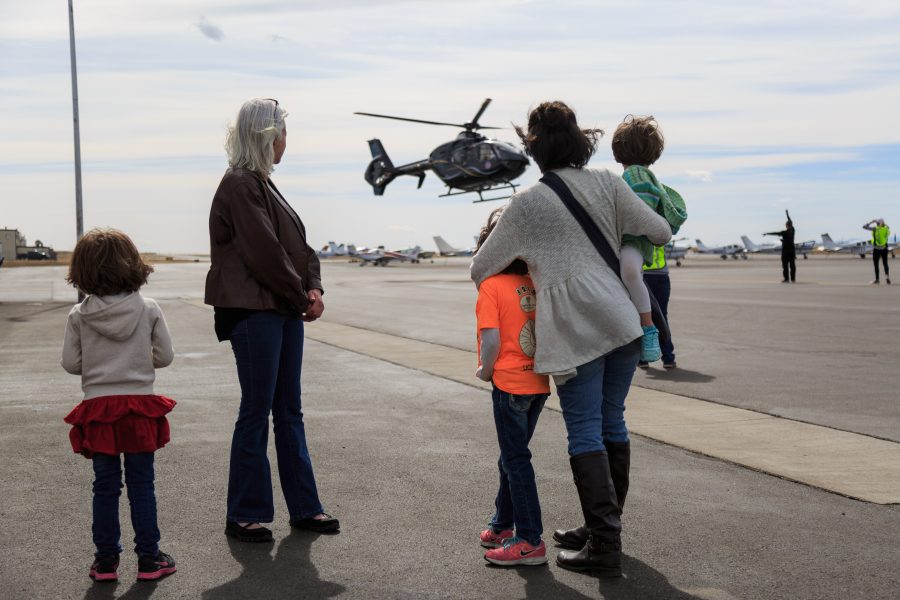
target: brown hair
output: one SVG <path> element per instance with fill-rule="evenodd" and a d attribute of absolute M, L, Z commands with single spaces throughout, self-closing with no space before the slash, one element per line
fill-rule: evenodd
<path fill-rule="evenodd" d="M 562 101 L 550 101 L 542 103 L 529 113 L 527 132 L 519 126 L 513 125 L 525 148 L 527 154 L 533 157 L 542 172 L 566 167 L 581 168 L 585 166 L 595 151 L 598 139 L 604 134 L 603 129 L 582 129 L 578 126 L 574 111 Z"/>
<path fill-rule="evenodd" d="M 491 212 L 485 225 L 481 229 L 476 244 L 475 252 L 477 253 L 485 242 L 499 220 L 506 207 L 499 207 Z M 500 273 L 507 274 L 524 275 L 528 274 L 528 265 L 522 260 L 517 258 L 504 269 Z"/>
<path fill-rule="evenodd" d="M 615 130 L 612 141 L 612 149 L 615 160 L 625 166 L 637 165 L 648 166 L 656 162 L 662 154 L 665 145 L 663 135 L 656 121 L 653 116 L 637 117 L 629 114 Z"/>
<path fill-rule="evenodd" d="M 95 228 L 86 233 L 77 243 L 73 252 L 68 274 L 66 280 L 86 294 L 99 295 L 109 295 L 127 292 L 134 292 L 147 282 L 148 276 L 155 269 L 144 262 L 132 240 L 123 232 L 113 229 Z"/>

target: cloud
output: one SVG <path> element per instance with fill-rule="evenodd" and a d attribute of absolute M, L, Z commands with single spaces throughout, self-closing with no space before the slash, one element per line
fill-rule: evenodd
<path fill-rule="evenodd" d="M 710 171 L 702 170 L 688 170 L 687 174 L 690 178 L 698 180 L 707 183 L 712 181 L 712 174 Z"/>
<path fill-rule="evenodd" d="M 204 36 L 215 41 L 220 41 L 224 39 L 225 35 L 221 28 L 210 22 L 205 17 L 201 17 L 199 21 L 195 24 Z"/>

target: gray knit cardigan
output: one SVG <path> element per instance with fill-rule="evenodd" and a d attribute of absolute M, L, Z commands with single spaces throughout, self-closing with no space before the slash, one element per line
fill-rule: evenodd
<path fill-rule="evenodd" d="M 618 274 L 609 268 L 580 226 L 555 193 L 544 184 L 539 183 L 513 196 L 492 233 L 474 257 L 470 269 L 472 278 L 476 285 L 507 267 L 514 259 L 521 258 L 528 264 L 537 292 L 535 372 L 557 376 L 557 384 L 574 374 L 575 368 L 631 342 L 642 335 L 638 314 Z M 645 236 L 657 246 L 671 239 L 671 229 L 668 223 L 635 195 L 623 179 L 607 170 L 588 168 L 581 169 L 565 168 L 556 171 L 594 220 L 617 254 L 623 234 Z"/>

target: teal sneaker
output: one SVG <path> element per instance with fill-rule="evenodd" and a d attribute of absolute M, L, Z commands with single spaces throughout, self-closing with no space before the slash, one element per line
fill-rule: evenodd
<path fill-rule="evenodd" d="M 657 328 L 653 325 L 642 327 L 644 334 L 642 338 L 640 361 L 650 363 L 661 359 L 661 351 L 659 343 L 659 333 Z"/>

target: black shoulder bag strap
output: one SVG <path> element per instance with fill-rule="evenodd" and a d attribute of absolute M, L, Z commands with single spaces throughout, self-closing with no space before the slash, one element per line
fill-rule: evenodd
<path fill-rule="evenodd" d="M 621 278 L 620 264 L 616 254 L 594 220 L 574 197 L 565 182 L 555 172 L 546 172 L 539 181 L 554 191 L 582 228 L 599 253 L 616 275 Z M 667 341 L 670 336 L 670 330 L 658 302 L 649 287 L 647 290 L 650 298 L 652 319 L 659 332 L 660 341 Z"/>

